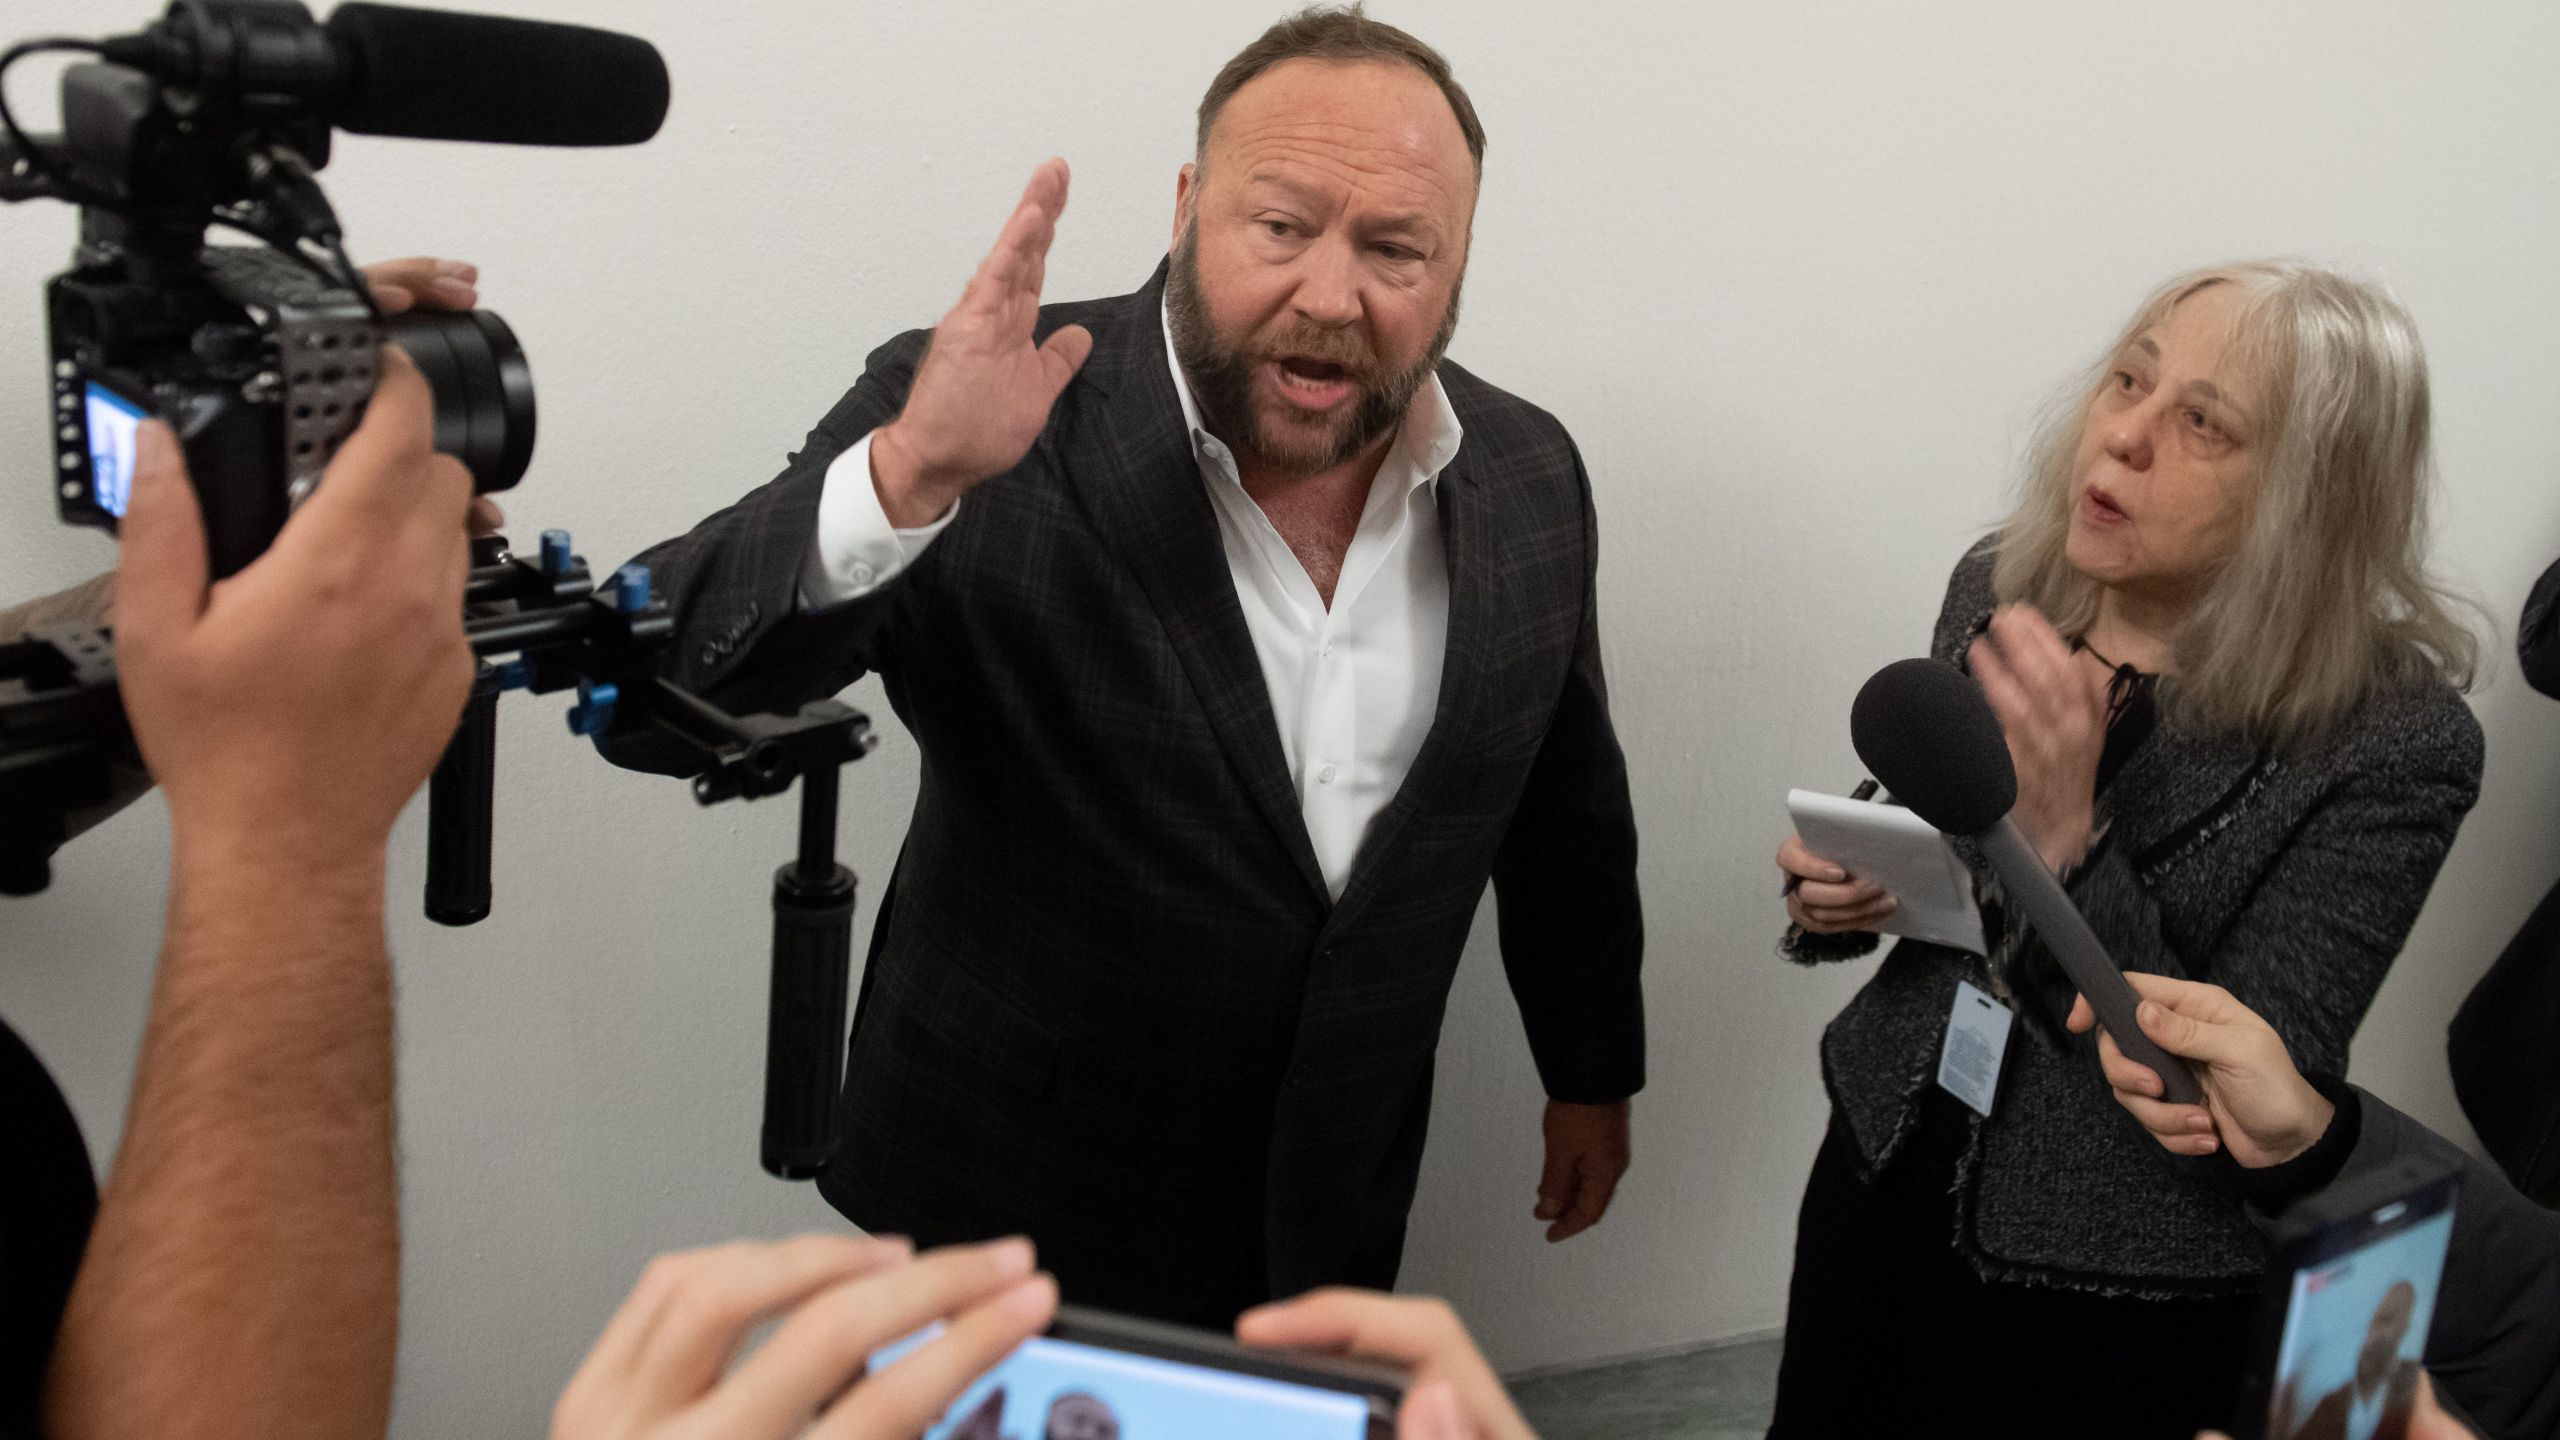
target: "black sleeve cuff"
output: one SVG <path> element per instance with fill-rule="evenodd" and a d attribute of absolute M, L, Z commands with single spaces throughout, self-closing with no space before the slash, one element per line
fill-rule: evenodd
<path fill-rule="evenodd" d="M 2361 1134 L 2361 1104 L 2358 1092 L 2338 1077 L 2311 1075 L 2304 1078 L 2336 1108 L 2331 1124 L 2312 1146 L 2288 1161 L 2255 1170 L 2233 1165 L 2227 1173 L 2234 1189 L 2251 1205 L 2271 1215 L 2280 1213 L 2295 1203 L 2333 1184 L 2342 1172 Z"/>
<path fill-rule="evenodd" d="M 1872 953 L 1879 945 L 1882 936 L 1872 931 L 1858 931 L 1833 934 L 1815 934 L 1790 923 L 1776 949 L 1781 958 L 1805 966 L 1855 959 Z"/>

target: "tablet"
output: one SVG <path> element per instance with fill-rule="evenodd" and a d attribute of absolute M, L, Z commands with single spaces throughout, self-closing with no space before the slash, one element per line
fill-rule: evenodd
<path fill-rule="evenodd" d="M 1981 954 L 1986 953 L 1981 914 L 1971 874 L 1941 833 L 1902 806 L 1796 789 L 1788 793 L 1788 805 L 1799 839 L 1808 850 L 1843 867 L 1855 877 L 1877 883 L 1895 896 L 1899 908 L 1875 926 L 1878 931 Z"/>
<path fill-rule="evenodd" d="M 965 1392 L 925 1434 L 924 1440 L 1030 1440 L 1061 1435 L 1105 1440 L 1145 1440 L 1149 1436 L 1214 1436 L 1224 1440 L 1391 1440 L 1404 1385 L 1401 1373 L 1356 1360 L 1242 1348 L 1230 1336 L 1064 1305 L 1047 1333 L 1030 1339 Z M 871 1361 L 876 1371 L 937 1334 L 938 1326 L 878 1352 Z"/>

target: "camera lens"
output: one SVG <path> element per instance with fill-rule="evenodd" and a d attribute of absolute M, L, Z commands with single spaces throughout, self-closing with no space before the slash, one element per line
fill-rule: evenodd
<path fill-rule="evenodd" d="M 475 492 L 485 493 L 513 488 L 528 467 L 535 439 L 535 400 L 529 365 L 511 329 L 493 312 L 478 310 L 467 312 L 412 312 L 387 318 L 385 334 L 407 352 L 429 383 L 434 396 L 435 449 L 461 460 L 473 476 Z"/>

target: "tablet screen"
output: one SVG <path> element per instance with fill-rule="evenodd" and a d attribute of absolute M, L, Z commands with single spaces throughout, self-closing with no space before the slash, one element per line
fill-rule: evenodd
<path fill-rule="evenodd" d="M 924 1440 L 1152 1440 L 1156 1437 L 1219 1437 L 1223 1440 L 1361 1440 L 1368 1434 L 1370 1403 L 1359 1395 L 1048 1337 L 1033 1337 L 959 1398 Z M 873 1360 L 876 1371 L 931 1338 L 929 1332 L 883 1350 Z"/>

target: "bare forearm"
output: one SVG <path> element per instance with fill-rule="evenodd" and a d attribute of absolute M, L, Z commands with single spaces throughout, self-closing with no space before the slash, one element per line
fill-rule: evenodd
<path fill-rule="evenodd" d="M 50 1430 L 67 1440 L 109 1436 L 376 1437 L 386 1431 L 396 1335 L 398 1260 L 393 1103 L 393 1035 L 380 854 L 292 863 L 273 855 L 249 862 L 259 837 L 192 841 L 180 836 L 164 951 L 125 1134 L 65 1320 L 49 1383 Z"/>

